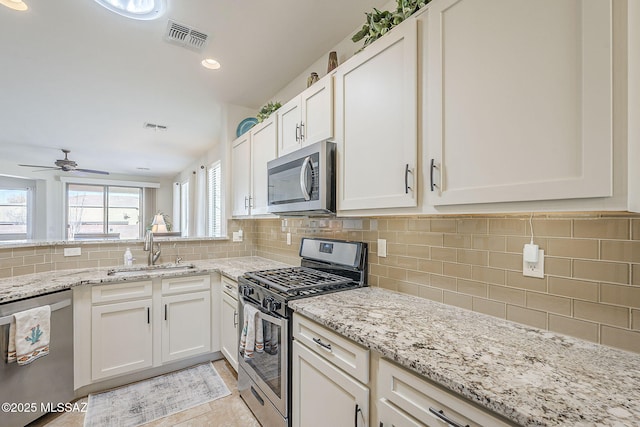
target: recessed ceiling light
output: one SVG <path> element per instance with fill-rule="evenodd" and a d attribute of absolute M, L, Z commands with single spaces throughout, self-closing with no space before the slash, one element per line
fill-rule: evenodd
<path fill-rule="evenodd" d="M 219 62 L 213 59 L 209 58 L 202 60 L 202 65 L 206 68 L 210 69 L 215 70 L 219 69 L 221 66 Z"/>
<path fill-rule="evenodd" d="M 111 11 L 126 17 L 139 20 L 153 20 L 163 15 L 166 9 L 166 0 L 94 0 L 99 4 Z"/>
<path fill-rule="evenodd" d="M 144 171 L 148 171 L 151 169 L 147 167 L 138 167 L 135 169 Z"/>
<path fill-rule="evenodd" d="M 25 3 L 21 0 L 0 0 L 0 4 L 1 4 L 14 10 L 22 11 L 26 11 L 28 8 L 27 4 Z"/>

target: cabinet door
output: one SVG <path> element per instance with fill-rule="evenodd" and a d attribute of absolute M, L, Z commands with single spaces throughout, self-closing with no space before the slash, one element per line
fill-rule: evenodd
<path fill-rule="evenodd" d="M 239 319 L 238 312 L 238 300 L 232 297 L 225 292 L 222 292 L 222 315 L 221 328 L 222 346 L 221 351 L 224 356 L 236 371 L 238 370 L 238 339 L 239 335 L 238 330 L 238 323 Z"/>
<path fill-rule="evenodd" d="M 296 150 L 301 147 L 300 130 L 301 118 L 300 97 L 296 97 L 282 106 L 276 113 L 277 117 L 278 131 L 278 157 Z"/>
<path fill-rule="evenodd" d="M 92 307 L 91 340 L 91 360 L 92 380 L 97 380 L 108 377 L 147 368 L 152 366 L 152 338 L 151 299 L 140 300 Z"/>
<path fill-rule="evenodd" d="M 417 205 L 417 190 L 416 186 L 417 164 L 417 27 L 415 19 L 411 18 L 401 24 L 346 62 L 336 71 L 336 131 L 338 174 L 338 186 L 337 191 L 339 211 L 375 208 L 410 207 Z"/>
<path fill-rule="evenodd" d="M 430 4 L 424 52 L 426 56 L 427 162 L 434 158 L 434 190 L 427 193 L 430 203 L 435 205 L 595 197 L 611 196 L 612 192 L 612 20 L 611 1 L 576 0 L 571 2 L 550 0 L 532 2 L 505 0 L 444 0 Z"/>
<path fill-rule="evenodd" d="M 211 348 L 211 296 L 210 291 L 198 292 L 168 296 L 162 298 L 162 363 L 209 352 Z"/>
<path fill-rule="evenodd" d="M 301 115 L 301 126 L 302 146 L 309 145 L 333 137 L 333 77 L 328 75 L 308 88 L 300 95 Z"/>
<path fill-rule="evenodd" d="M 231 160 L 231 180 L 233 200 L 232 216 L 244 216 L 249 214 L 250 179 L 251 167 L 251 154 L 250 133 L 247 132 L 232 143 Z"/>
<path fill-rule="evenodd" d="M 293 356 L 292 379 L 293 386 L 292 399 L 292 419 L 294 427 L 354 426 L 359 427 L 368 426 L 369 420 L 369 389 L 314 353 L 298 342 L 293 341 Z"/>
<path fill-rule="evenodd" d="M 273 115 L 257 127 L 251 130 L 251 144 L 252 148 L 251 155 L 251 185 L 252 189 L 251 194 L 251 215 L 268 214 L 267 169 L 267 162 L 277 157 L 277 139 L 275 115 Z"/>

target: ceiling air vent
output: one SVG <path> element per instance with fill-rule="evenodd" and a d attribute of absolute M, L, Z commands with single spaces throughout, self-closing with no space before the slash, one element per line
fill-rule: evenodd
<path fill-rule="evenodd" d="M 202 51 L 206 45 L 208 39 L 208 35 L 186 25 L 175 22 L 169 19 L 165 38 L 166 41 L 198 52 Z"/>

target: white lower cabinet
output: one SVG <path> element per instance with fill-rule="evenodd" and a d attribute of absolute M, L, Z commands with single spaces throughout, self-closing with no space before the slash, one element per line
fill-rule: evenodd
<path fill-rule="evenodd" d="M 151 321 L 151 314 L 152 300 L 150 298 L 139 300 L 101 305 L 92 307 L 91 332 L 91 350 L 92 354 L 91 377 L 96 380 L 145 368 L 151 367 L 153 354 L 152 341 L 153 327 Z"/>
<path fill-rule="evenodd" d="M 369 418 L 369 389 L 297 341 L 293 342 L 293 366 L 292 370 L 293 390 L 293 398 L 292 419 L 294 427 L 337 426 L 367 426 Z"/>
<path fill-rule="evenodd" d="M 292 421 L 294 427 L 336 426 L 363 427 L 369 425 L 369 389 L 366 384 L 368 380 L 369 358 L 369 351 L 355 343 L 301 316 L 294 314 L 293 328 L 292 377 Z"/>
<path fill-rule="evenodd" d="M 237 288 L 237 282 L 223 276 L 222 281 L 222 298 L 221 321 L 221 351 L 223 355 L 237 372 L 238 366 L 238 348 L 239 330 L 238 324 L 239 320 Z"/>
<path fill-rule="evenodd" d="M 211 348 L 211 303 L 210 290 L 191 293 L 167 296 L 162 298 L 163 313 L 162 330 L 162 363 L 209 352 Z"/>
<path fill-rule="evenodd" d="M 445 389 L 384 359 L 380 359 L 377 372 L 375 373 L 377 394 L 376 409 L 378 419 L 373 425 L 382 427 L 399 426 L 419 426 L 440 427 L 456 425 L 474 427 L 485 426 L 498 427 L 514 425 L 483 409 Z"/>
<path fill-rule="evenodd" d="M 81 286 L 74 288 L 74 357 L 76 361 L 74 371 L 76 389 L 100 381 L 159 367 L 167 363 L 204 355 L 219 350 L 219 308 L 218 294 L 211 291 L 211 276 L 207 274 L 99 285 L 93 286 Z M 212 325 L 212 319 L 216 319 L 215 330 Z"/>

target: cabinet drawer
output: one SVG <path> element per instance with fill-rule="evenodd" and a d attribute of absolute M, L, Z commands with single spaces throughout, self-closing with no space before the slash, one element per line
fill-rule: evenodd
<path fill-rule="evenodd" d="M 442 426 L 450 425 L 434 413 L 438 412 L 442 416 L 459 424 L 472 427 L 481 426 L 509 426 L 513 425 L 453 393 L 445 390 L 439 386 L 385 360 L 380 360 L 377 378 L 378 393 L 381 399 L 386 399 L 422 423 L 428 426 Z"/>
<path fill-rule="evenodd" d="M 91 299 L 93 304 L 128 300 L 151 297 L 152 293 L 152 281 L 141 281 L 139 282 L 126 282 L 115 284 L 92 286 L 91 291 L 92 295 Z"/>
<path fill-rule="evenodd" d="M 293 323 L 293 333 L 294 339 L 304 344 L 313 351 L 364 384 L 368 384 L 369 380 L 369 350 L 310 320 L 297 314 L 294 314 Z"/>
<path fill-rule="evenodd" d="M 237 293 L 238 289 L 238 285 L 237 281 L 235 281 L 227 277 L 223 276 L 222 277 L 222 281 L 223 291 L 237 300 L 238 299 L 238 295 Z"/>
<path fill-rule="evenodd" d="M 379 399 L 377 403 L 377 411 L 379 422 L 373 424 L 382 427 L 425 427 L 425 424 L 421 423 L 398 408 L 386 399 Z"/>
<path fill-rule="evenodd" d="M 166 295 L 195 291 L 210 290 L 210 278 L 209 274 L 204 276 L 195 276 L 181 277 L 162 279 L 162 294 Z"/>

